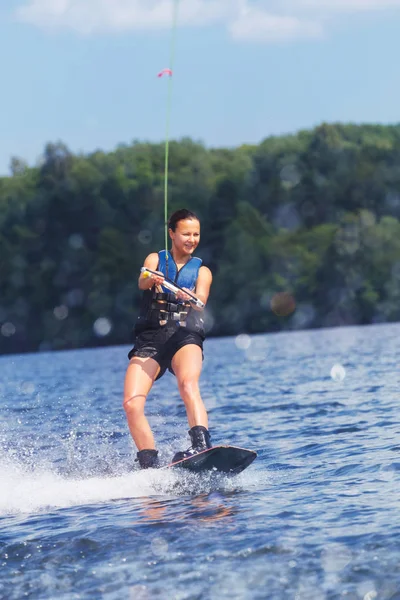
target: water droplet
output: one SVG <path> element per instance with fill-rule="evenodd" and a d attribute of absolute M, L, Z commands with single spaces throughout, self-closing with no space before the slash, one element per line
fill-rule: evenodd
<path fill-rule="evenodd" d="M 314 307 L 310 304 L 304 304 L 297 307 L 297 309 L 293 319 L 293 324 L 295 328 L 304 328 L 308 326 L 313 322 L 315 315 L 315 311 Z"/>
<path fill-rule="evenodd" d="M 155 556 L 161 557 L 166 555 L 168 551 L 168 544 L 165 539 L 164 539 L 160 537 L 154 539 L 151 543 L 151 547 L 152 551 Z"/>
<path fill-rule="evenodd" d="M 235 338 L 235 343 L 238 349 L 245 350 L 249 348 L 251 344 L 251 339 L 249 335 L 245 334 L 240 334 Z"/>
<path fill-rule="evenodd" d="M 288 316 L 293 313 L 296 307 L 295 299 L 290 293 L 284 292 L 279 292 L 272 297 L 271 302 L 271 310 L 278 316 Z"/>
<path fill-rule="evenodd" d="M 260 300 L 260 306 L 263 308 L 269 308 L 271 303 L 272 294 L 268 292 L 264 292 L 261 297 Z"/>
<path fill-rule="evenodd" d="M 69 244 L 71 248 L 76 249 L 80 249 L 84 247 L 84 240 L 81 234 L 72 234 L 69 238 Z"/>
<path fill-rule="evenodd" d="M 330 374 L 333 380 L 338 381 L 342 381 L 344 380 L 346 375 L 346 371 L 344 367 L 340 364 L 335 364 L 331 369 Z"/>
<path fill-rule="evenodd" d="M 278 228 L 286 229 L 290 231 L 296 230 L 301 225 L 302 221 L 295 207 L 291 204 L 285 204 L 278 207 L 273 217 L 273 224 Z"/>
<path fill-rule="evenodd" d="M 210 310 L 206 308 L 203 312 L 203 319 L 205 331 L 207 333 L 211 331 L 215 323 L 215 320 Z"/>
<path fill-rule="evenodd" d="M 66 302 L 70 307 L 79 306 L 83 304 L 84 300 L 84 292 L 80 289 L 73 289 L 68 292 L 66 298 Z"/>
<path fill-rule="evenodd" d="M 323 550 L 321 557 L 322 561 L 322 565 L 324 569 L 325 573 L 337 573 L 344 569 L 352 560 L 352 553 L 346 545 L 338 543 L 331 543 L 327 548 Z"/>
<path fill-rule="evenodd" d="M 371 589 L 363 595 L 363 600 L 375 600 L 375 598 L 378 598 L 378 594 L 375 589 Z M 357 589 L 357 591 L 363 593 L 361 589 Z M 373 583 L 372 585 L 370 581 L 369 583 L 369 586 L 372 587 Z M 362 586 L 365 590 L 366 585 Z"/>
<path fill-rule="evenodd" d="M 288 164 L 282 168 L 280 172 L 280 176 L 282 183 L 285 188 L 290 189 L 296 186 L 301 181 L 301 176 L 295 164 Z"/>
<path fill-rule="evenodd" d="M 63 320 L 67 318 L 68 316 L 68 308 L 64 305 L 60 305 L 62 306 L 55 307 L 53 312 L 55 317 L 59 320 Z"/>
<path fill-rule="evenodd" d="M 108 335 L 111 331 L 112 329 L 112 325 L 109 319 L 107 318 L 98 318 L 95 322 L 93 326 L 93 327 L 95 334 L 99 337 L 104 337 Z"/>
<path fill-rule="evenodd" d="M 145 245 L 148 245 L 152 240 L 152 234 L 150 230 L 141 230 L 139 234 L 138 233 L 138 238 L 139 242 Z"/>
<path fill-rule="evenodd" d="M 129 588 L 129 600 L 150 600 L 150 596 L 148 592 L 146 587 L 142 585 L 134 585 Z"/>
<path fill-rule="evenodd" d="M 16 327 L 10 322 L 5 322 L 1 327 L 1 334 L 5 337 L 10 337 L 14 335 L 16 331 Z"/>
<path fill-rule="evenodd" d="M 35 390 L 35 386 L 33 382 L 23 382 L 20 387 L 21 392 L 24 394 L 29 395 L 33 394 Z"/>

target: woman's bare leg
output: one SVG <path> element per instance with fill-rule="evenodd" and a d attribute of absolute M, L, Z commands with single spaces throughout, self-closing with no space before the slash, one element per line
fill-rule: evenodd
<path fill-rule="evenodd" d="M 145 358 L 133 357 L 130 362 L 126 372 L 124 388 L 124 398 L 123 405 L 126 415 L 129 429 L 138 451 L 145 449 L 155 449 L 155 444 L 153 435 L 147 419 L 144 413 L 144 409 L 147 396 L 159 372 L 160 368 L 159 364 L 152 358 Z"/>
<path fill-rule="evenodd" d="M 200 347 L 194 344 L 190 344 L 181 348 L 174 356 L 171 363 L 174 372 L 177 379 L 179 391 L 185 405 L 189 426 L 191 428 L 195 426 L 202 426 L 208 429 L 208 419 L 207 412 L 201 397 L 199 386 L 199 380 L 202 368 L 202 351 Z"/>

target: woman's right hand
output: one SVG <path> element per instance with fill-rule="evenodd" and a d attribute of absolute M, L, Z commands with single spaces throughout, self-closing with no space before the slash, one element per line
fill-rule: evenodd
<path fill-rule="evenodd" d="M 157 285 L 162 285 L 164 282 L 164 276 L 162 272 L 158 271 L 157 271 L 153 274 L 152 272 L 149 276 L 154 285 L 159 286 Z"/>

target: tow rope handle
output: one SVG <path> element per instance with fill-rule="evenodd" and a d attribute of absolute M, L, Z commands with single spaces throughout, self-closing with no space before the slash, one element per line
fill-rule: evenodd
<path fill-rule="evenodd" d="M 205 304 L 201 300 L 197 298 L 192 294 L 171 281 L 169 279 L 165 278 L 162 285 L 173 293 L 176 294 L 179 290 L 190 296 L 189 302 L 193 304 L 199 308 L 204 308 Z M 144 277 L 148 277 L 151 275 L 160 275 L 156 272 L 142 266 L 141 271 Z"/>

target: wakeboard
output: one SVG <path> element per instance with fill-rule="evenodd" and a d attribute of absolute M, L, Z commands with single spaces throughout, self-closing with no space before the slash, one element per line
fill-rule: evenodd
<path fill-rule="evenodd" d="M 255 451 L 227 445 L 221 445 L 210 448 L 192 456 L 168 465 L 166 468 L 183 468 L 194 472 L 213 471 L 234 475 L 238 474 L 248 467 L 256 458 L 257 454 Z"/>

